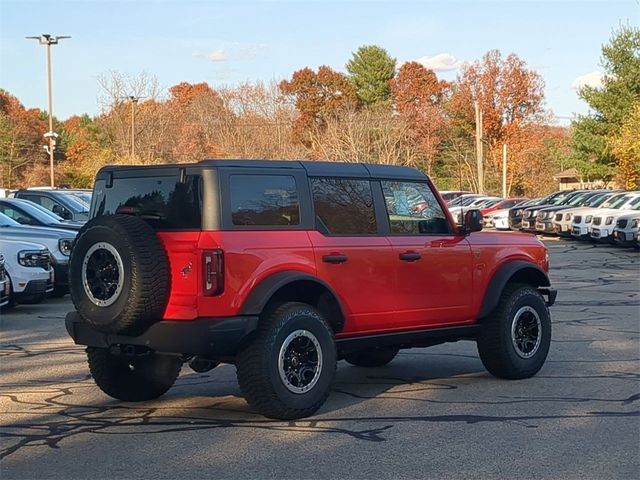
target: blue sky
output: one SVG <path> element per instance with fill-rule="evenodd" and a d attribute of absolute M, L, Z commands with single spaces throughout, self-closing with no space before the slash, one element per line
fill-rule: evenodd
<path fill-rule="evenodd" d="M 421 59 L 428 65 L 435 66 L 440 77 L 454 79 L 460 62 L 476 60 L 492 48 L 515 53 L 543 75 L 546 85 L 547 104 L 558 117 L 566 117 L 587 111 L 572 85 L 579 76 L 597 82 L 601 44 L 608 40 L 613 29 L 622 23 L 640 24 L 640 0 L 576 1 L 341 1 L 186 1 L 62 0 L 36 1 L 0 0 L 0 86 L 15 95 L 28 107 L 46 107 L 45 51 L 37 43 L 23 37 L 43 33 L 73 36 L 53 49 L 54 87 L 54 113 L 61 118 L 84 112 L 98 113 L 96 76 L 112 69 L 132 74 L 144 71 L 157 77 L 164 88 L 181 81 L 196 82 L 205 81 L 212 85 L 230 85 L 249 80 L 281 80 L 303 66 L 316 67 L 323 64 L 342 70 L 351 53 L 364 44 L 379 44 L 400 62 Z"/>

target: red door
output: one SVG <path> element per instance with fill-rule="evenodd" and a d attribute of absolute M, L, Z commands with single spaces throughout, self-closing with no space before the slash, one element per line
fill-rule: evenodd
<path fill-rule="evenodd" d="M 381 185 L 389 222 L 389 240 L 393 249 L 396 266 L 396 288 L 397 322 L 406 328 L 420 328 L 442 326 L 471 320 L 473 295 L 472 274 L 473 263 L 470 245 L 464 236 L 454 234 L 454 227 L 428 182 L 381 181 Z"/>
<path fill-rule="evenodd" d="M 388 330 L 396 326 L 395 307 L 395 272 L 393 251 L 386 235 L 380 232 L 380 222 L 376 215 L 371 184 L 369 180 L 354 178 L 339 178 L 319 177 L 310 179 L 317 230 L 308 232 L 313 247 L 318 277 L 332 286 L 343 307 L 346 318 L 342 335 Z"/>
<path fill-rule="evenodd" d="M 389 236 L 393 248 L 396 265 L 396 296 L 398 321 L 403 325 L 409 327 L 432 327 L 464 322 L 471 319 L 472 296 L 472 254 L 469 243 L 463 236 L 443 235 L 431 235 L 427 236 Z"/>
<path fill-rule="evenodd" d="M 396 326 L 395 307 L 394 282 L 395 262 L 392 248 L 387 238 L 383 236 L 360 237 L 356 236 L 327 236 L 315 230 L 309 233 L 313 247 L 318 276 L 333 288 L 345 312 L 346 319 L 343 334 L 354 334 L 358 332 L 367 332 L 387 330 Z"/>

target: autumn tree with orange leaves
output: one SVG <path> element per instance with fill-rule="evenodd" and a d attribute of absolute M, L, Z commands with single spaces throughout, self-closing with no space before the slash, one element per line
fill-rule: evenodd
<path fill-rule="evenodd" d="M 431 176 L 433 164 L 439 156 L 444 139 L 447 122 L 445 104 L 449 90 L 449 83 L 438 79 L 435 73 L 416 62 L 409 62 L 402 65 L 394 79 L 390 83 L 393 104 L 399 115 L 407 124 L 411 130 L 417 149 L 423 158 L 427 173 Z"/>
<path fill-rule="evenodd" d="M 16 186 L 20 180 L 20 172 L 26 168 L 42 163 L 44 165 L 44 154 L 42 136 L 48 129 L 42 112 L 37 109 L 27 109 L 20 103 L 18 99 L 4 90 L 0 89 L 0 184 L 8 188 Z"/>
<path fill-rule="evenodd" d="M 513 180 L 511 183 L 517 193 L 527 193 L 531 188 L 526 184 L 528 173 L 533 166 L 530 162 L 546 162 L 546 157 L 530 154 L 537 151 L 539 144 L 544 142 L 540 135 L 545 135 L 545 130 L 538 127 L 549 123 L 544 103 L 544 83 L 540 75 L 527 67 L 525 62 L 513 53 L 504 58 L 499 51 L 494 50 L 485 54 L 482 59 L 464 67 L 455 84 L 449 108 L 452 123 L 465 135 L 473 137 L 475 133 L 475 115 L 474 106 L 477 101 L 483 116 L 483 135 L 485 143 L 485 183 L 489 190 L 499 192 L 501 172 L 501 153 L 503 144 L 510 145 L 508 167 Z M 553 169 L 540 168 L 541 172 L 548 171 L 543 181 L 553 184 Z"/>
<path fill-rule="evenodd" d="M 291 80 L 283 80 L 280 84 L 280 88 L 283 94 L 290 96 L 293 100 L 299 116 L 295 121 L 294 130 L 297 140 L 308 146 L 312 146 L 310 133 L 318 129 L 322 130 L 330 119 L 338 118 L 341 113 L 357 108 L 358 104 L 355 87 L 346 76 L 326 66 L 320 66 L 316 72 L 309 68 L 304 68 L 293 73 Z"/>

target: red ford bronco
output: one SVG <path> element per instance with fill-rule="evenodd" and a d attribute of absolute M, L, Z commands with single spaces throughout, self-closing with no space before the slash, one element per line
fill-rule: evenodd
<path fill-rule="evenodd" d="M 544 363 L 551 341 L 551 321 L 547 306 L 554 303 L 556 292 L 549 287 L 547 249 L 532 235 L 481 232 L 479 211 L 466 211 L 462 225 L 456 225 L 429 178 L 415 169 L 392 166 L 325 162 L 208 160 L 195 164 L 142 167 L 105 167 L 97 174 L 90 217 L 76 239 L 70 262 L 70 287 L 75 310 L 66 317 L 66 329 L 77 344 L 86 346 L 90 371 L 98 386 L 108 395 L 128 402 L 157 398 L 171 388 L 184 362 L 197 372 L 208 371 L 223 362 L 235 364 L 241 391 L 256 412 L 277 419 L 295 419 L 313 414 L 326 401 L 339 359 L 361 367 L 378 367 L 390 363 L 400 349 L 429 346 L 459 340 L 476 340 L 481 360 L 489 372 L 501 378 L 518 379 L 534 376 Z"/>

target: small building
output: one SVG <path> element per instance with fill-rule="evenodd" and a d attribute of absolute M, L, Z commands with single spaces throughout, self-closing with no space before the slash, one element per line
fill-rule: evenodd
<path fill-rule="evenodd" d="M 617 187 L 614 181 L 608 181 L 603 179 L 587 180 L 583 180 L 576 168 L 570 168 L 554 175 L 553 178 L 559 182 L 559 190 L 584 189 L 599 189 L 606 188 L 613 189 Z"/>

